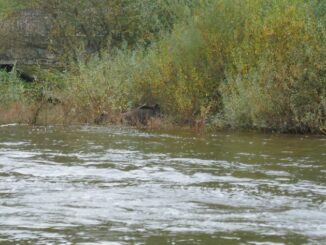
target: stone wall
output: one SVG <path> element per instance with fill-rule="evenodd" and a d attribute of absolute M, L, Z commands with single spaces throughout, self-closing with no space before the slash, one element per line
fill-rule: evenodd
<path fill-rule="evenodd" d="M 49 42 L 50 20 L 47 15 L 37 10 L 24 10 L 11 17 L 1 21 L 1 26 L 0 33 L 1 37 L 0 42 L 0 64 L 2 63 L 15 62 L 23 64 L 35 64 L 52 63 L 55 57 L 48 51 Z"/>

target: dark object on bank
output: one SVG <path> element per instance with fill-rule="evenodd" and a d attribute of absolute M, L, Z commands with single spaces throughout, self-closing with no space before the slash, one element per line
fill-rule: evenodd
<path fill-rule="evenodd" d="M 32 76 L 24 72 L 19 72 L 18 70 L 18 76 L 20 80 L 27 82 L 35 82 L 35 78 Z"/>
<path fill-rule="evenodd" d="M 58 98 L 51 96 L 47 98 L 47 102 L 54 105 L 62 104 L 62 101 Z"/>
<path fill-rule="evenodd" d="M 18 70 L 17 71 L 17 77 L 21 80 L 27 82 L 35 82 L 35 78 L 32 76 L 24 72 L 22 72 Z M 11 72 L 13 70 L 14 66 L 13 64 L 1 64 L 0 66 L 0 70 L 2 70 L 6 72 Z"/>
<path fill-rule="evenodd" d="M 95 117 L 94 123 L 98 124 L 102 124 L 107 122 L 109 119 L 109 113 L 106 111 L 102 111 L 98 117 L 96 119 Z"/>
<path fill-rule="evenodd" d="M 11 72 L 14 66 L 15 65 L 9 64 L 1 64 L 0 66 L 0 70 L 8 72 Z"/>
<path fill-rule="evenodd" d="M 153 105 L 144 105 L 122 114 L 122 123 L 130 125 L 139 125 L 137 124 L 147 125 L 148 122 L 150 118 L 155 117 L 160 115 L 160 107 L 157 103 Z"/>

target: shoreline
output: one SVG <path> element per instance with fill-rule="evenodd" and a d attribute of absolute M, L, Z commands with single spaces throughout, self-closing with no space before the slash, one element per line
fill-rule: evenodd
<path fill-rule="evenodd" d="M 297 128 L 274 128 L 249 126 L 245 127 L 241 126 L 232 126 L 222 120 L 214 122 L 212 116 L 206 116 L 212 120 L 191 118 L 178 122 L 176 117 L 164 114 L 160 117 L 153 117 L 148 121 L 147 125 L 141 124 L 129 125 L 122 122 L 122 117 L 123 113 L 106 108 L 109 112 L 103 117 L 103 110 L 99 111 L 95 111 L 76 104 L 73 106 L 67 103 L 58 104 L 54 104 L 43 102 L 23 103 L 25 102 L 17 102 L 5 106 L 0 104 L 0 125 L 10 125 L 14 124 L 18 125 L 43 126 L 53 125 L 58 126 L 88 125 L 97 126 L 116 126 L 139 129 L 178 130 L 188 130 L 201 133 L 206 132 L 217 132 L 221 131 L 236 132 L 251 132 L 271 134 L 308 135 L 326 135 L 326 129 L 322 128 L 303 129 Z"/>
<path fill-rule="evenodd" d="M 162 125 L 153 127 L 149 125 L 137 126 L 126 125 L 120 124 L 106 123 L 102 124 L 90 123 L 76 123 L 78 122 L 67 124 L 55 124 L 51 123 L 43 124 L 35 124 L 14 122 L 10 123 L 0 123 L 0 128 L 18 127 L 22 127 L 22 126 L 34 128 L 40 128 L 63 127 L 81 127 L 104 128 L 114 128 L 130 130 L 151 131 L 161 131 L 173 133 L 178 132 L 186 132 L 198 134 L 203 135 L 212 135 L 220 133 L 227 133 L 234 134 L 238 133 L 243 134 L 257 134 L 291 136 L 302 136 L 307 137 L 312 136 L 321 137 L 325 138 L 326 133 L 319 132 L 321 133 L 284 132 L 279 131 L 271 129 L 264 129 L 242 128 L 232 128 L 228 127 L 220 128 L 213 128 L 209 125 L 200 128 L 192 127 L 188 125 L 183 125 L 177 124 L 171 125 Z"/>

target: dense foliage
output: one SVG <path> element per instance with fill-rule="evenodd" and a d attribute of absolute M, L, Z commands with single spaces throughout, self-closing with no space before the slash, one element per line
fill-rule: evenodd
<path fill-rule="evenodd" d="M 35 0 L 27 2 L 20 0 L 14 0 L 11 2 L 1 0 L 3 7 L 6 12 L 16 13 L 16 15 L 11 14 L 6 16 L 12 23 L 16 22 L 15 18 L 20 18 L 23 25 L 30 20 L 20 16 L 22 10 L 27 10 L 32 14 L 39 15 L 41 12 L 44 17 L 34 19 L 41 27 L 47 29 L 47 34 L 42 38 L 48 42 L 48 48 L 57 58 L 61 63 L 74 62 L 81 59 L 85 59 L 91 54 L 100 54 L 103 50 L 107 51 L 113 48 L 120 48 L 125 47 L 129 48 L 144 47 L 148 46 L 154 41 L 158 39 L 159 34 L 163 31 L 167 31 L 172 30 L 173 25 L 177 19 L 177 12 L 179 8 L 189 5 L 188 0 L 161 0 L 157 1 L 147 0 L 98 0 L 94 1 L 76 0 L 69 1 L 61 0 Z M 19 39 L 19 35 L 5 40 Z M 22 32 L 18 27 L 15 32 Z M 22 33 L 17 33 L 22 37 L 23 37 Z M 38 37 L 33 37 L 34 41 Z M 32 32 L 27 35 L 33 34 L 33 30 Z"/>
<path fill-rule="evenodd" d="M 99 2 L 106 5 L 110 2 L 114 11 L 104 18 L 104 14 L 95 13 L 98 19 L 90 20 L 91 14 L 75 14 L 73 19 L 84 32 L 88 41 L 78 45 L 81 39 L 62 38 L 70 29 L 70 24 L 61 24 L 60 31 L 53 36 L 56 47 L 61 47 L 65 54 L 72 54 L 77 62 L 60 78 L 63 85 L 59 93 L 76 115 L 88 115 L 83 121 L 95 121 L 104 110 L 114 114 L 143 103 L 159 103 L 165 115 L 175 122 L 182 123 L 205 121 L 214 127 L 228 126 L 236 128 L 247 128 L 270 129 L 286 132 L 326 132 L 326 39 L 325 18 L 326 9 L 324 1 L 287 0 L 283 1 L 248 0 L 225 0 L 181 1 L 172 7 L 169 1 L 81 1 L 76 1 L 90 11 L 104 11 L 104 7 L 98 8 L 85 5 Z M 66 22 L 74 7 L 70 2 L 52 1 L 61 3 L 70 10 L 63 11 L 61 20 Z M 97 37 L 96 33 L 104 33 L 103 39 Z M 86 24 L 88 29 L 81 27 Z"/>

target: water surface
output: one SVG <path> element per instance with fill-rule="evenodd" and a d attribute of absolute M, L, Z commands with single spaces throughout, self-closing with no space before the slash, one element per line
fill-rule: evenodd
<path fill-rule="evenodd" d="M 0 129 L 0 244 L 184 244 L 326 244 L 326 138 L 321 136 L 299 136 L 228 132 L 204 135 L 185 131 L 174 132 L 152 131 L 142 131 L 118 128 L 77 126 L 71 127 L 38 127 L 3 125 Z"/>

